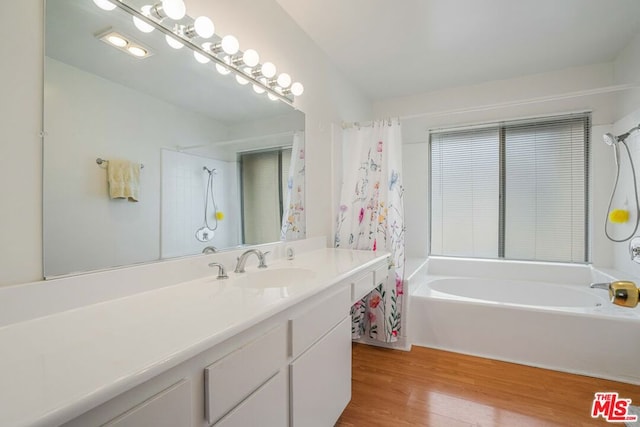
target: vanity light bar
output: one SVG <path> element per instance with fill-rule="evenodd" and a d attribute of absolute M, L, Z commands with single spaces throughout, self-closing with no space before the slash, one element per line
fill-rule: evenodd
<path fill-rule="evenodd" d="M 113 47 L 130 55 L 140 59 L 143 59 L 153 55 L 150 49 L 146 47 L 132 38 L 110 28 L 103 32 L 96 34 L 96 38 Z"/>
<path fill-rule="evenodd" d="M 290 76 L 283 72 L 278 76 L 273 75 L 269 76 L 264 75 L 275 71 L 273 64 L 266 62 L 260 65 L 258 53 L 252 49 L 241 51 L 236 38 L 230 35 L 221 37 L 216 34 L 212 34 L 214 41 L 205 43 L 201 47 L 194 40 L 198 34 L 194 31 L 184 31 L 182 26 L 170 28 L 163 23 L 164 19 L 160 20 L 153 19 L 151 14 L 140 11 L 121 0 L 112 0 L 112 4 L 128 13 L 139 23 L 157 29 L 174 42 L 170 45 L 175 48 L 180 44 L 187 46 L 193 51 L 197 60 L 202 63 L 213 61 L 219 73 L 224 75 L 233 72 L 236 76 L 236 80 L 241 84 L 251 83 L 256 93 L 266 93 L 271 100 L 280 100 L 293 107 L 294 96 L 300 96 L 304 89 L 301 83 L 297 82 L 292 83 Z M 201 36 L 208 36 L 209 31 L 205 31 Z M 138 47 L 149 52 L 147 49 L 138 44 Z M 265 65 L 267 73 L 263 74 Z M 104 41 L 117 47 L 110 42 Z M 186 15 L 187 20 L 191 18 Z M 256 87 L 263 90 L 256 90 Z"/>

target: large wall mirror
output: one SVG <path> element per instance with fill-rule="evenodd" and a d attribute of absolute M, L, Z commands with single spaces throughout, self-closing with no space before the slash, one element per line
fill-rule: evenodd
<path fill-rule="evenodd" d="M 286 103 L 255 93 L 251 84 L 239 85 L 233 74 L 220 75 L 212 63 L 200 64 L 188 48 L 174 49 L 168 45 L 161 31 L 139 32 L 129 14 L 119 8 L 106 12 L 89 0 L 46 0 L 44 128 L 44 273 L 49 277 L 198 254 L 207 248 L 219 249 L 304 237 L 304 115 Z M 108 177 L 118 164 L 126 168 L 133 165 L 133 174 L 127 181 L 138 188 L 137 200 L 111 197 Z M 150 53 L 146 58 L 135 57 L 99 39 L 110 31 L 118 31 Z M 127 1 L 139 10 L 144 4 Z"/>

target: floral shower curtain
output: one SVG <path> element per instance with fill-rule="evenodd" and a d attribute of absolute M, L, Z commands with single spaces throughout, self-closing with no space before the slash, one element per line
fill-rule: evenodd
<path fill-rule="evenodd" d="M 352 339 L 363 337 L 385 342 L 396 342 L 400 334 L 403 291 L 404 265 L 404 225 L 401 144 L 401 131 L 399 121 L 375 121 L 371 126 L 361 127 L 357 125 L 343 131 L 343 182 L 340 199 L 335 247 L 369 250 L 386 250 L 392 253 L 389 275 L 386 283 L 378 287 L 352 307 Z"/>
<path fill-rule="evenodd" d="M 281 240 L 294 240 L 304 238 L 306 233 L 304 199 L 305 195 L 304 191 L 305 185 L 305 157 L 304 132 L 295 132 L 294 134 L 290 166 L 288 175 L 287 186 L 287 193 L 284 206 L 281 231 Z"/>

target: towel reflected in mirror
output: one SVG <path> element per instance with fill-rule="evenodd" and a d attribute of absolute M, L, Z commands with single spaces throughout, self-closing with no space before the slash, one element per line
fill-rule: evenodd
<path fill-rule="evenodd" d="M 118 199 L 125 198 L 132 202 L 138 202 L 139 198 L 139 185 L 141 164 L 126 160 L 114 159 L 110 159 L 107 164 L 107 170 L 110 199 Z"/>

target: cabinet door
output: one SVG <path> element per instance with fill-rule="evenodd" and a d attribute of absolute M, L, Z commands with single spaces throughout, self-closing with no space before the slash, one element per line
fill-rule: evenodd
<path fill-rule="evenodd" d="M 104 425 L 104 427 L 140 427 L 144 426 L 163 427 L 191 426 L 191 390 L 189 380 L 183 380 L 178 383 L 156 395 L 128 411 L 110 422 Z"/>
<path fill-rule="evenodd" d="M 292 427 L 324 427 L 334 425 L 351 398 L 351 318 L 347 317 L 291 364 L 291 399 Z"/>
<path fill-rule="evenodd" d="M 286 427 L 288 424 L 288 409 L 287 402 L 288 392 L 285 372 L 281 371 L 272 378 L 216 424 L 215 427 L 247 427 L 251 426 L 270 427 Z"/>

